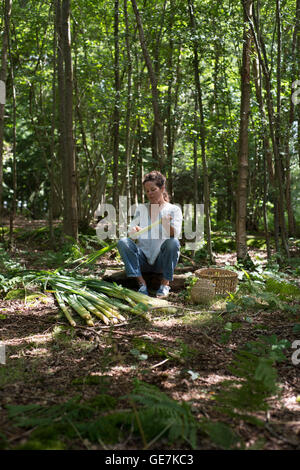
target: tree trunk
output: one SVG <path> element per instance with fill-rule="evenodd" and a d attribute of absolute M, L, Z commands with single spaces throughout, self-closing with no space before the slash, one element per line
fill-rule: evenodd
<path fill-rule="evenodd" d="M 296 5 L 297 10 L 296 14 L 297 30 L 297 34 L 296 53 L 296 57 L 300 58 L 299 57 L 300 53 L 300 36 L 299 32 L 300 28 L 300 4 L 299 0 L 297 0 L 297 7 Z M 297 121 L 298 145 L 298 157 L 299 169 L 300 167 L 300 108 L 299 104 L 297 107 L 297 117 L 298 115 Z M 299 61 L 297 62 L 298 66 L 298 68 L 297 66 L 298 72 L 297 76 L 299 79 L 299 73 L 300 69 L 299 65 Z"/>
<path fill-rule="evenodd" d="M 71 48 L 70 17 L 70 0 L 57 0 L 58 40 L 58 77 L 60 108 L 60 146 L 62 162 L 62 178 L 64 201 L 64 219 L 63 224 L 64 234 L 70 236 L 76 240 L 78 237 L 78 218 L 77 195 L 77 183 L 76 170 L 75 151 L 73 131 L 73 78 Z"/>
<path fill-rule="evenodd" d="M 5 100 L 5 96 L 7 69 L 7 59 L 8 49 L 9 33 L 11 13 L 12 0 L 5 0 L 4 9 L 4 29 L 2 35 L 1 67 L 0 72 L 0 80 L 2 83 L 2 100 L 0 100 L 0 225 L 1 221 L 3 212 L 3 196 L 2 192 L 3 188 L 3 155 L 4 133 L 4 118 Z"/>
<path fill-rule="evenodd" d="M 114 74 L 115 96 L 114 104 L 113 123 L 113 182 L 114 180 L 113 189 L 113 203 L 115 208 L 118 214 L 118 206 L 119 190 L 118 186 L 119 176 L 119 137 L 120 115 L 120 82 L 119 59 L 119 1 L 115 0 L 114 5 Z"/>
<path fill-rule="evenodd" d="M 237 260 L 242 262 L 246 260 L 248 254 L 247 247 L 246 220 L 247 222 L 247 203 L 248 181 L 248 131 L 250 107 L 250 95 L 251 91 L 250 78 L 250 65 L 251 43 L 251 32 L 245 14 L 244 15 L 243 51 L 241 74 L 241 95 L 240 118 L 239 144 L 238 157 L 238 170 L 237 193 L 236 232 Z M 248 17 L 252 17 L 252 6 L 253 0 L 242 0 L 242 3 L 247 13 Z"/>
<path fill-rule="evenodd" d="M 200 75 L 197 40 L 194 40 L 193 48 L 194 50 L 194 74 L 197 96 L 197 100 L 200 116 L 200 131 L 201 147 L 202 165 L 204 184 L 204 202 L 205 224 L 205 229 L 207 240 L 207 246 L 208 256 L 211 263 L 215 262 L 212 250 L 211 237 L 210 203 L 209 184 L 208 170 L 206 158 L 206 136 L 202 98 L 202 91 L 200 81 Z M 196 35 L 196 24 L 194 14 L 194 8 L 192 0 L 188 0 L 188 4 L 191 28 L 194 38 Z"/>
<path fill-rule="evenodd" d="M 48 199 L 49 209 L 48 213 L 49 215 L 49 225 L 50 243 L 52 248 L 54 248 L 55 241 L 53 224 L 54 214 L 55 185 L 54 179 L 55 171 L 55 134 L 56 112 L 56 107 L 57 103 L 56 96 L 56 90 L 57 60 L 56 56 L 57 44 L 57 28 L 56 19 L 54 16 L 53 26 L 54 30 L 53 41 L 53 61 L 52 84 L 52 109 L 51 124 L 50 147 L 50 190 Z"/>
<path fill-rule="evenodd" d="M 290 166 L 291 162 L 290 155 L 290 145 L 291 129 L 296 117 L 295 106 L 293 98 L 294 89 L 291 85 L 290 104 L 288 123 L 285 141 L 285 154 L 286 160 L 285 164 L 286 168 L 285 179 L 285 190 L 288 220 L 288 231 L 290 236 L 296 236 L 296 223 L 292 205 L 291 184 L 291 175 Z M 300 0 L 297 0 L 295 19 L 295 24 L 293 36 L 292 49 L 292 85 L 296 81 L 299 76 L 299 54 L 300 50 L 299 46 L 300 42 Z M 298 136 L 299 134 L 299 126 L 298 128 Z"/>
<path fill-rule="evenodd" d="M 196 222 L 197 213 L 196 209 L 199 202 L 198 179 L 199 179 L 198 156 L 198 132 L 195 132 L 195 134 L 193 134 L 193 186 L 194 184 L 193 193 L 194 215 L 194 219 Z M 194 100 L 195 101 L 194 106 L 195 106 L 194 113 L 194 130 L 196 131 L 198 127 L 198 117 L 197 113 L 198 109 L 197 97 L 197 93 L 195 93 Z"/>
<path fill-rule="evenodd" d="M 16 99 L 16 92 L 14 70 L 13 61 L 12 57 L 11 48 L 11 42 L 9 30 L 8 31 L 8 47 L 10 64 L 10 68 L 12 91 L 12 128 L 13 132 L 12 153 L 13 157 L 12 160 L 12 200 L 10 206 L 10 223 L 9 242 L 9 246 L 11 250 L 13 246 L 13 235 L 14 221 L 16 216 L 17 204 L 17 176 L 16 153 L 16 130 L 17 122 Z"/>
<path fill-rule="evenodd" d="M 254 25 L 245 8 L 245 14 L 250 25 L 256 48 L 258 55 L 259 61 L 261 65 L 264 77 L 264 81 L 268 114 L 269 127 L 274 157 L 275 169 L 275 191 L 276 191 L 274 203 L 274 211 L 276 211 L 276 205 L 278 208 L 278 221 L 280 228 L 281 241 L 283 249 L 287 257 L 289 257 L 289 249 L 286 231 L 286 227 L 284 209 L 284 191 L 282 169 L 282 163 L 278 146 L 278 139 L 276 139 L 276 130 L 274 123 L 276 122 L 273 103 L 271 80 L 271 73 L 269 69 L 268 64 L 266 49 L 263 38 L 260 31 L 258 22 L 254 15 Z M 275 226 L 275 237 L 276 235 L 276 224 Z M 279 2 L 276 7 L 279 8 Z M 280 22 L 280 14 L 278 18 Z M 276 212 L 274 212 L 276 219 Z"/>
<path fill-rule="evenodd" d="M 130 39 L 128 19 L 127 0 L 124 0 L 125 33 L 126 53 L 127 57 L 127 100 L 126 125 L 125 142 L 126 164 L 125 184 L 126 190 L 127 202 L 130 206 L 131 196 L 130 168 L 131 164 L 131 153 L 130 140 L 131 118 L 132 96 L 132 63 L 130 47 Z"/>
<path fill-rule="evenodd" d="M 159 93 L 157 79 L 150 56 L 148 50 L 145 39 L 143 26 L 139 11 L 135 0 L 131 0 L 137 23 L 139 34 L 140 42 L 148 72 L 151 85 L 152 101 L 153 110 L 154 118 L 154 133 L 153 156 L 154 160 L 156 160 L 160 170 L 164 171 L 165 162 L 164 159 L 164 132 L 159 100 Z"/>

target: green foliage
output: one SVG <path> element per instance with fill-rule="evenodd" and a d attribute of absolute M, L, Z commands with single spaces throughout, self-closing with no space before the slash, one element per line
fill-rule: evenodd
<path fill-rule="evenodd" d="M 269 269 L 254 271 L 250 273 L 243 269 L 243 278 L 240 282 L 238 290 L 234 293 L 230 293 L 227 300 L 226 307 L 228 313 L 235 313 L 244 311 L 261 309 L 274 311 L 280 310 L 296 314 L 297 306 L 290 305 L 292 301 L 297 301 L 300 297 L 300 288 L 294 283 L 286 280 L 281 273 L 278 273 L 277 269 L 272 271 Z"/>
<path fill-rule="evenodd" d="M 207 434 L 212 441 L 220 448 L 226 450 L 233 449 L 237 448 L 237 444 L 240 444 L 241 442 L 240 438 L 230 429 L 230 427 L 225 424 L 220 422 L 215 422 L 205 421 L 202 423 L 200 423 L 200 429 Z"/>
<path fill-rule="evenodd" d="M 224 344 L 228 342 L 233 331 L 241 327 L 241 323 L 235 322 L 226 322 L 225 326 L 224 327 L 224 332 L 222 333 L 219 341 Z"/>
<path fill-rule="evenodd" d="M 279 299 L 284 301 L 285 300 L 289 301 L 290 300 L 300 299 L 300 288 L 296 285 L 290 282 L 289 282 L 282 280 L 280 281 L 276 279 L 272 278 L 267 278 L 266 281 L 266 290 L 267 292 L 271 292 L 278 295 Z"/>
<path fill-rule="evenodd" d="M 244 348 L 239 350 L 235 355 L 233 361 L 228 368 L 235 378 L 221 382 L 221 390 L 216 394 L 215 399 L 219 406 L 220 411 L 233 417 L 238 418 L 259 426 L 263 424 L 253 413 L 261 411 L 267 411 L 269 407 L 268 398 L 279 395 L 280 391 L 277 382 L 277 372 L 275 366 L 276 362 L 286 361 L 286 357 L 283 352 L 289 345 L 288 341 L 284 340 L 279 340 L 273 335 L 269 337 L 261 337 L 259 340 L 247 343 Z"/>
<path fill-rule="evenodd" d="M 0 434 L 0 450 L 5 450 L 7 448 L 8 444 L 7 438 L 1 431 Z"/>
<path fill-rule="evenodd" d="M 76 378 L 77 379 L 72 380 L 72 385 L 102 385 L 103 383 L 103 378 L 102 376 L 92 375 L 88 375 L 88 376 Z M 102 398 L 102 396 L 99 397 Z"/>
<path fill-rule="evenodd" d="M 197 354 L 197 350 L 192 348 L 181 340 L 176 340 L 176 346 L 171 345 L 167 347 L 163 345 L 159 342 L 155 341 L 151 338 L 140 337 L 133 339 L 133 344 L 134 348 L 129 351 L 135 357 L 140 360 L 147 360 L 148 357 L 153 358 L 166 358 L 181 362 L 189 359 Z"/>
<path fill-rule="evenodd" d="M 2 244 L 0 244 L 0 283 L 1 283 L 1 279 L 3 279 L 3 275 L 1 273 L 2 272 L 6 273 L 11 272 L 22 269 L 22 266 L 19 261 L 12 259 L 12 258 Z M 0 285 L 1 288 L 1 284 Z"/>
<path fill-rule="evenodd" d="M 79 395 L 64 403 L 50 406 L 32 404 L 28 405 L 7 405 L 9 419 L 13 420 L 15 426 L 26 428 L 37 427 L 27 443 L 19 448 L 33 449 L 42 448 L 47 449 L 66 448 L 68 439 L 73 439 L 79 437 L 88 439 L 92 442 L 118 443 L 134 423 L 134 433 L 140 435 L 140 424 L 143 430 L 143 434 L 149 442 L 167 436 L 170 441 L 174 443 L 182 440 L 187 442 L 195 449 L 196 442 L 197 423 L 187 403 L 180 403 L 172 399 L 155 387 L 141 382 L 136 382 L 133 392 L 127 397 L 131 403 L 135 403 L 139 406 L 138 411 L 138 424 L 136 420 L 136 407 L 131 411 L 114 411 L 117 405 L 117 400 L 110 396 L 103 394 L 97 395 L 86 401 L 82 401 Z M 107 415 L 106 411 L 111 411 Z"/>
<path fill-rule="evenodd" d="M 7 405 L 8 417 L 14 421 L 15 426 L 26 428 L 37 427 L 26 444 L 26 449 L 36 449 L 37 447 L 46 449 L 50 446 L 59 445 L 59 448 L 66 448 L 68 439 L 77 439 L 78 435 L 93 442 L 98 442 L 99 438 L 106 443 L 116 443 L 123 433 L 120 427 L 124 426 L 128 429 L 129 421 L 127 412 L 117 412 L 110 415 L 104 415 L 107 410 L 114 410 L 117 401 L 106 395 L 98 395 L 93 398 L 84 402 L 77 396 L 64 403 L 50 406 L 36 405 Z"/>
<path fill-rule="evenodd" d="M 25 297 L 26 293 L 25 289 L 13 289 L 9 291 L 5 297 L 5 300 L 9 300 L 22 299 L 22 301 Z"/>
<path fill-rule="evenodd" d="M 212 239 L 213 250 L 216 252 L 221 253 L 234 251 L 236 248 L 236 244 L 235 239 L 236 238 L 232 237 L 213 236 Z"/>
<path fill-rule="evenodd" d="M 189 405 L 185 402 L 178 402 L 172 399 L 153 385 L 137 381 L 133 391 L 128 397 L 133 402 L 141 406 L 138 410 L 138 420 L 136 424 L 141 426 L 146 441 L 152 441 L 162 436 L 167 437 L 170 442 L 177 442 L 184 441 L 188 443 L 192 448 L 196 448 L 197 422 L 193 416 Z"/>

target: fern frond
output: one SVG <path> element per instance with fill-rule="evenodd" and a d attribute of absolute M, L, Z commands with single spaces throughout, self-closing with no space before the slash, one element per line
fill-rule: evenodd
<path fill-rule="evenodd" d="M 190 407 L 187 403 L 177 402 L 153 385 L 138 381 L 133 391 L 129 396 L 130 399 L 141 406 L 138 411 L 140 421 L 142 425 L 145 436 L 150 440 L 160 433 L 164 430 L 170 441 L 183 440 L 187 442 L 194 450 L 196 447 L 196 440 L 198 424 L 191 412 Z"/>

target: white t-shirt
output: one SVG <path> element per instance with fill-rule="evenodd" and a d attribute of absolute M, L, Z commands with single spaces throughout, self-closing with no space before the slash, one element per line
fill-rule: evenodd
<path fill-rule="evenodd" d="M 160 251 L 161 246 L 164 241 L 170 237 L 170 235 L 161 224 L 155 224 L 148 232 L 138 235 L 139 231 L 134 234 L 130 233 L 133 226 L 139 225 L 142 229 L 152 224 L 156 221 L 151 221 L 150 212 L 150 203 L 139 204 L 136 208 L 133 220 L 132 221 L 129 226 L 129 230 L 130 238 L 134 239 L 145 255 L 150 265 L 153 265 Z M 162 207 L 159 212 L 157 220 L 161 220 L 161 218 L 171 214 L 170 224 L 174 229 L 174 238 L 180 238 L 182 226 L 182 212 L 179 206 L 166 202 Z"/>

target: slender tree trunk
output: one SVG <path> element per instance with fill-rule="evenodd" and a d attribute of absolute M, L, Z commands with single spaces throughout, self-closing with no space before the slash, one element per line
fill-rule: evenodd
<path fill-rule="evenodd" d="M 78 217 L 77 194 L 77 185 L 76 168 L 75 151 L 73 129 L 73 78 L 71 48 L 70 15 L 70 0 L 57 0 L 58 39 L 58 78 L 60 106 L 60 146 L 62 162 L 62 177 L 64 200 L 64 234 L 70 236 L 77 240 L 78 236 Z"/>
<path fill-rule="evenodd" d="M 291 164 L 290 153 L 290 144 L 291 130 L 293 123 L 296 118 L 295 106 L 293 96 L 294 91 L 293 86 L 291 86 L 290 103 L 288 123 L 285 141 L 285 151 L 286 163 L 285 182 L 286 188 L 285 192 L 288 218 L 288 230 L 290 236 L 296 236 L 296 223 L 292 205 L 291 182 L 291 173 L 290 168 Z M 299 46 L 300 42 L 300 0 L 297 0 L 296 6 L 295 23 L 292 46 L 292 85 L 299 77 L 299 56 L 300 50 Z M 298 129 L 298 136 L 299 134 L 299 127 Z"/>
<path fill-rule="evenodd" d="M 130 177 L 131 155 L 130 137 L 131 121 L 132 93 L 132 63 L 130 46 L 129 24 L 128 19 L 127 0 L 124 0 L 125 33 L 126 53 L 127 59 L 127 101 L 126 124 L 125 142 L 126 162 L 126 177 L 125 175 L 126 184 L 125 182 L 127 200 L 129 206 L 131 199 L 131 186 Z"/>
<path fill-rule="evenodd" d="M 13 156 L 12 163 L 12 191 L 13 189 L 12 199 L 10 207 L 10 223 L 9 242 L 9 246 L 11 250 L 13 246 L 13 235 L 14 221 L 16 216 L 17 206 L 17 178 L 16 145 L 16 129 L 17 121 L 16 98 L 16 91 L 15 82 L 14 67 L 12 58 L 11 43 L 11 36 L 8 30 L 8 48 L 10 64 L 10 68 L 12 91 L 12 127 L 13 133 L 12 152 Z"/>
<path fill-rule="evenodd" d="M 238 172 L 237 193 L 236 232 L 237 260 L 242 262 L 246 260 L 248 254 L 247 247 L 247 235 L 246 231 L 247 211 L 248 176 L 248 131 L 250 107 L 250 95 L 251 91 L 250 78 L 250 65 L 251 43 L 251 32 L 247 21 L 247 17 L 244 15 L 243 53 L 242 59 L 241 80 L 241 96 L 240 119 L 238 162 Z M 253 0 L 242 0 L 242 3 L 247 13 L 248 17 L 252 17 L 252 6 Z"/>
<path fill-rule="evenodd" d="M 259 59 L 262 69 L 264 77 L 264 81 L 266 96 L 270 134 L 274 156 L 275 170 L 275 191 L 276 191 L 274 203 L 274 211 L 276 210 L 276 205 L 278 208 L 278 221 L 279 223 L 282 247 L 287 257 L 289 257 L 289 249 L 286 231 L 286 227 L 284 209 L 284 191 L 282 169 L 282 163 L 276 137 L 276 128 L 274 124 L 276 121 L 274 110 L 272 92 L 271 79 L 271 75 L 268 64 L 266 49 L 257 19 L 254 15 L 254 25 L 251 17 L 247 13 L 246 8 L 244 10 L 251 29 Z M 276 224 L 275 226 L 275 236 L 276 234 Z M 276 219 L 277 214 L 274 212 Z"/>
<path fill-rule="evenodd" d="M 167 104 L 167 112 L 166 133 L 167 153 L 166 162 L 168 186 L 168 191 L 172 198 L 173 192 L 173 180 L 172 176 L 173 162 L 173 150 L 172 133 L 172 129 L 174 125 L 174 121 L 172 117 L 172 95 L 173 75 L 174 74 L 170 72 L 173 70 L 173 41 L 171 38 L 169 42 L 168 61 L 169 75 L 170 77 L 168 81 Z"/>
<path fill-rule="evenodd" d="M 2 35 L 1 65 L 0 74 L 0 81 L 2 82 L 3 98 L 2 102 L 0 102 L 0 223 L 1 225 L 3 210 L 3 196 L 2 192 L 3 188 L 3 161 L 4 127 L 4 121 L 5 99 L 6 80 L 7 72 L 7 65 L 8 45 L 10 24 L 11 12 L 12 0 L 5 0 L 4 9 L 4 29 Z"/>
<path fill-rule="evenodd" d="M 271 250 L 270 237 L 268 224 L 267 211 L 268 189 L 269 185 L 267 172 L 266 157 L 266 149 L 264 149 L 263 164 L 264 162 L 264 175 L 263 180 L 264 184 L 263 193 L 263 211 L 264 229 L 266 242 L 267 252 L 267 256 L 269 260 L 271 257 Z M 263 144 L 264 146 L 264 141 Z"/>
<path fill-rule="evenodd" d="M 159 100 L 159 93 L 157 79 L 150 56 L 148 50 L 145 39 L 143 26 L 139 11 L 135 0 L 131 0 L 137 23 L 139 34 L 140 42 L 148 72 L 151 85 L 152 101 L 153 110 L 154 118 L 154 136 L 153 157 L 156 161 L 161 171 L 164 171 L 165 164 L 164 149 L 164 131 Z"/>
<path fill-rule="evenodd" d="M 297 10 L 296 12 L 297 32 L 296 55 L 299 59 L 300 53 L 300 36 L 299 32 L 300 28 L 300 4 L 299 0 L 297 0 L 297 7 L 296 5 Z M 298 104 L 296 112 L 298 117 L 297 120 L 298 146 L 298 157 L 299 169 L 300 167 L 300 108 L 299 104 Z M 299 80 L 299 71 L 300 73 L 299 60 L 297 63 L 298 67 L 297 68 L 298 74 L 297 72 L 297 77 Z"/>
<path fill-rule="evenodd" d="M 56 67 L 57 57 L 56 59 L 57 41 L 57 27 L 55 15 L 54 14 L 53 29 L 54 27 L 53 44 L 53 60 L 52 83 L 52 109 L 51 124 L 50 147 L 50 188 L 48 200 L 49 208 L 49 224 L 50 242 L 53 249 L 55 242 L 53 221 L 54 217 L 54 212 L 55 186 L 54 182 L 55 168 L 55 134 L 56 112 L 56 107 L 57 103 L 56 96 L 56 71 L 57 71 Z"/>
<path fill-rule="evenodd" d="M 173 160 L 174 148 L 178 126 L 176 120 L 178 104 L 178 100 L 180 85 L 180 52 L 181 46 L 178 47 L 178 54 L 176 64 L 175 80 L 174 78 L 173 69 L 173 59 L 174 47 L 173 40 L 170 38 L 168 62 L 168 67 L 170 71 L 169 76 L 167 96 L 167 114 L 166 130 L 167 152 L 166 162 L 168 185 L 168 192 L 172 200 L 174 195 L 173 184 Z"/>
<path fill-rule="evenodd" d="M 199 199 L 198 182 L 199 178 L 198 159 L 198 132 L 196 132 L 193 136 L 193 182 L 194 186 L 193 191 L 194 215 L 194 219 L 196 222 L 197 213 L 196 208 L 199 203 Z M 197 93 L 195 93 L 194 100 L 195 109 L 194 110 L 194 127 L 195 131 L 197 130 L 198 126 L 198 112 Z"/>
<path fill-rule="evenodd" d="M 113 179 L 114 183 L 113 188 L 113 204 L 118 213 L 118 207 L 119 189 L 118 185 L 119 179 L 119 137 L 120 115 L 120 82 L 119 59 L 119 1 L 115 0 L 114 5 L 114 71 L 115 97 L 113 119 Z"/>
<path fill-rule="evenodd" d="M 209 258 L 211 263 L 215 262 L 212 250 L 211 237 L 210 203 L 209 184 L 208 170 L 206 158 L 206 133 L 204 117 L 204 113 L 202 99 L 202 91 L 200 81 L 200 75 L 197 40 L 194 40 L 193 48 L 194 50 L 194 74 L 197 97 L 197 101 L 199 109 L 200 119 L 200 129 L 201 149 L 202 165 L 204 184 L 204 202 L 205 224 L 205 229 L 207 240 L 207 249 Z M 194 14 L 194 8 L 192 0 L 188 0 L 188 6 L 190 19 L 191 29 L 195 38 L 196 32 L 196 24 Z"/>
<path fill-rule="evenodd" d="M 261 79 L 260 66 L 256 58 L 254 58 L 252 64 L 253 75 L 256 93 L 256 97 L 259 107 L 261 119 L 261 136 L 263 152 L 263 213 L 264 227 L 267 249 L 267 255 L 269 259 L 271 255 L 270 237 L 267 214 L 267 204 L 269 192 L 269 180 L 271 183 L 271 190 L 274 192 L 274 168 L 272 158 L 272 154 L 269 141 L 268 129 L 265 128 L 266 116 L 262 94 Z M 274 194 L 271 196 L 274 200 Z"/>

